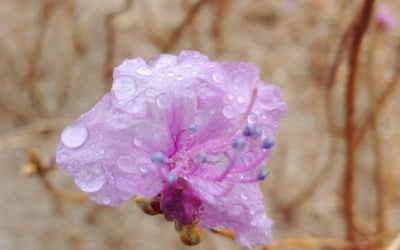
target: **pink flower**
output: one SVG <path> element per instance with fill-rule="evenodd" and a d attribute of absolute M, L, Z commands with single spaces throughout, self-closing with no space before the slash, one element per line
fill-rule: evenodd
<path fill-rule="evenodd" d="M 381 5 L 377 8 L 376 15 L 376 20 L 379 26 L 384 29 L 392 29 L 396 28 L 397 24 L 397 19 L 396 17 L 390 8 L 386 5 Z"/>
<path fill-rule="evenodd" d="M 183 225 L 195 223 L 204 228 L 223 226 L 234 229 L 238 242 L 245 246 L 270 241 L 272 221 L 266 217 L 259 182 L 267 176 L 268 171 L 261 168 L 271 156 L 279 123 L 287 109 L 279 88 L 273 85 L 268 85 L 259 80 L 259 69 L 253 64 L 233 61 L 221 62 L 210 62 L 206 56 L 194 51 L 182 51 L 178 56 L 163 54 L 151 60 L 148 64 L 140 58 L 126 60 L 114 70 L 114 80 L 112 88 L 90 111 L 82 115 L 73 123 L 64 129 L 56 156 L 58 164 L 73 177 L 78 187 L 100 204 L 115 206 L 137 195 L 150 198 L 159 196 L 161 209 L 166 219 L 176 221 Z"/>

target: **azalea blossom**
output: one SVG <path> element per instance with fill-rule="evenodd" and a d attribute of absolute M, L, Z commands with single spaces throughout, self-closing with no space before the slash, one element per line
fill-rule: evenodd
<path fill-rule="evenodd" d="M 266 178 L 269 171 L 263 168 L 270 157 L 276 141 L 278 126 L 287 109 L 279 87 L 262 82 L 259 77 L 259 70 L 254 64 L 236 61 L 212 62 L 205 56 L 195 51 L 182 51 L 178 56 L 162 54 L 146 62 L 140 58 L 126 60 L 114 70 L 112 88 L 94 107 L 63 130 L 56 155 L 57 162 L 74 180 L 77 186 L 99 204 L 116 206 L 134 197 L 142 197 L 157 201 L 157 209 L 167 220 L 176 222 L 179 227 L 194 225 L 204 228 L 226 227 L 234 230 L 237 241 L 245 246 L 269 242 L 273 221 L 266 216 L 259 182 Z"/>

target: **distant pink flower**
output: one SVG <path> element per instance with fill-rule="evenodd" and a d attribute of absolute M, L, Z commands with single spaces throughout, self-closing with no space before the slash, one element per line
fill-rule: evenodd
<path fill-rule="evenodd" d="M 137 195 L 150 198 L 159 195 L 161 209 L 166 219 L 176 221 L 183 225 L 195 223 L 204 228 L 224 226 L 235 230 L 237 240 L 244 246 L 270 241 L 272 221 L 265 215 L 262 194 L 258 183 L 268 175 L 268 171 L 261 168 L 271 156 L 279 123 L 287 108 L 278 86 L 264 84 L 259 78 L 259 70 L 254 64 L 236 61 L 210 62 L 206 56 L 194 51 L 182 51 L 178 56 L 163 54 L 151 60 L 148 64 L 140 58 L 126 60 L 114 70 L 114 82 L 111 90 L 88 112 L 64 129 L 56 155 L 57 163 L 72 176 L 78 187 L 100 204 L 115 206 Z"/>
<path fill-rule="evenodd" d="M 376 13 L 376 20 L 378 24 L 381 28 L 388 29 L 392 29 L 396 28 L 397 24 L 397 18 L 392 11 L 389 6 L 385 5 L 381 5 L 377 8 Z"/>

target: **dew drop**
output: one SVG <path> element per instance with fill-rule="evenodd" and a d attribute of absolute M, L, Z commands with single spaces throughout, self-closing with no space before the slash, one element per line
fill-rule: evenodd
<path fill-rule="evenodd" d="M 166 94 L 162 94 L 158 96 L 156 101 L 158 108 L 162 109 L 166 109 L 170 107 L 172 103 L 172 101 L 170 97 Z"/>
<path fill-rule="evenodd" d="M 167 72 L 167 76 L 172 77 L 175 75 L 173 72 Z"/>
<path fill-rule="evenodd" d="M 178 80 L 176 81 L 182 81 L 184 79 L 183 76 L 179 75 L 179 77 L 178 75 L 176 79 Z"/>
<path fill-rule="evenodd" d="M 228 99 L 231 100 L 235 99 L 234 98 L 233 95 L 229 94 L 231 95 L 228 95 Z"/>
<path fill-rule="evenodd" d="M 72 124 L 74 125 L 70 125 L 64 129 L 61 135 L 61 140 L 66 147 L 70 148 L 75 148 L 79 147 L 84 144 L 88 137 L 88 130 L 82 125 Z"/>
<path fill-rule="evenodd" d="M 187 68 L 188 69 L 192 67 L 192 64 L 189 62 L 184 62 L 183 64 L 182 62 L 182 67 Z"/>
<path fill-rule="evenodd" d="M 142 144 L 142 138 L 141 140 L 140 136 L 135 136 L 134 139 L 134 144 L 137 146 L 141 146 Z"/>
<path fill-rule="evenodd" d="M 60 156 L 60 158 L 65 160 L 66 159 L 70 156 L 66 153 L 62 153 Z"/>
<path fill-rule="evenodd" d="M 234 205 L 231 209 L 232 214 L 237 215 L 238 215 L 242 214 L 243 210 L 243 207 L 239 205 Z"/>
<path fill-rule="evenodd" d="M 234 117 L 235 115 L 235 110 L 233 106 L 229 105 L 228 105 L 224 107 L 223 110 L 223 114 L 226 118 L 230 119 Z"/>
<path fill-rule="evenodd" d="M 122 155 L 124 156 L 120 156 L 117 161 L 117 164 L 120 169 L 128 173 L 132 173 L 136 172 L 137 168 L 135 166 L 135 161 L 134 157 L 133 157 L 129 155 Z"/>
<path fill-rule="evenodd" d="M 241 199 L 246 200 L 248 200 L 248 196 L 246 194 L 242 193 L 240 195 Z"/>
<path fill-rule="evenodd" d="M 251 112 L 248 117 L 248 119 L 247 119 L 249 124 L 254 124 L 258 122 L 258 118 L 257 115 L 253 112 Z"/>
<path fill-rule="evenodd" d="M 238 96 L 236 99 L 239 104 L 243 104 L 245 101 L 244 97 L 242 96 Z"/>
<path fill-rule="evenodd" d="M 223 81 L 223 75 L 222 77 L 221 73 L 217 72 L 213 72 L 211 75 L 214 81 L 218 83 L 222 83 Z"/>
<path fill-rule="evenodd" d="M 102 199 L 102 203 L 105 205 L 109 205 L 111 202 L 111 201 L 110 197 L 106 196 L 105 195 Z"/>
<path fill-rule="evenodd" d="M 136 71 L 137 74 L 138 72 L 138 74 L 147 76 L 152 74 L 152 70 L 149 68 L 145 66 L 141 66 L 143 67 L 139 67 Z"/>
<path fill-rule="evenodd" d="M 128 99 L 134 96 L 136 91 L 136 87 L 135 83 L 132 78 L 126 77 L 120 77 L 116 79 L 115 79 L 113 83 L 112 90 L 114 94 L 118 100 L 123 100 Z"/>
<path fill-rule="evenodd" d="M 101 165 L 98 163 L 93 163 L 91 164 L 83 165 L 78 171 L 76 175 L 75 176 L 75 182 L 80 189 L 85 192 L 94 192 L 100 190 L 104 185 L 106 181 L 106 178 L 102 169 Z"/>
<path fill-rule="evenodd" d="M 144 164 L 140 164 L 139 167 L 140 172 L 144 173 L 148 172 L 147 166 Z"/>
<path fill-rule="evenodd" d="M 134 104 L 133 104 L 131 109 L 130 110 L 131 113 L 135 116 L 139 118 L 146 116 L 147 112 L 147 104 L 145 103 L 136 103 Z"/>

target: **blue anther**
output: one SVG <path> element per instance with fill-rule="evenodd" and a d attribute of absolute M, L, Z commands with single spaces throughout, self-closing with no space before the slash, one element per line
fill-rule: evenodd
<path fill-rule="evenodd" d="M 165 163 L 166 159 L 165 155 L 161 152 L 154 152 L 151 156 L 151 161 L 156 165 L 160 165 Z"/>
<path fill-rule="evenodd" d="M 166 178 L 167 183 L 172 184 L 170 183 L 174 183 L 177 179 L 178 177 L 176 175 L 169 173 Z"/>
<path fill-rule="evenodd" d="M 259 171 L 257 175 L 257 179 L 261 181 L 265 179 L 269 174 L 269 171 L 265 169 L 263 169 Z"/>
<path fill-rule="evenodd" d="M 195 133 L 197 130 L 197 125 L 192 123 L 193 124 L 189 124 L 187 127 L 187 131 L 190 133 Z"/>
<path fill-rule="evenodd" d="M 266 137 L 261 143 L 261 147 L 264 149 L 268 149 L 272 148 L 275 144 L 276 143 L 275 138 L 275 137 L 271 135 L 271 136 Z"/>
<path fill-rule="evenodd" d="M 201 153 L 198 153 L 195 159 L 196 163 L 205 163 L 207 160 L 207 154 L 203 152 L 199 152 Z"/>
<path fill-rule="evenodd" d="M 262 133 L 262 129 L 254 125 L 245 125 L 247 126 L 243 129 L 242 134 L 247 137 L 250 137 L 254 139 L 258 138 Z"/>
<path fill-rule="evenodd" d="M 236 138 L 235 138 L 232 143 L 232 147 L 238 150 L 240 150 L 244 148 L 246 143 L 246 140 L 244 138 L 240 137 Z"/>

